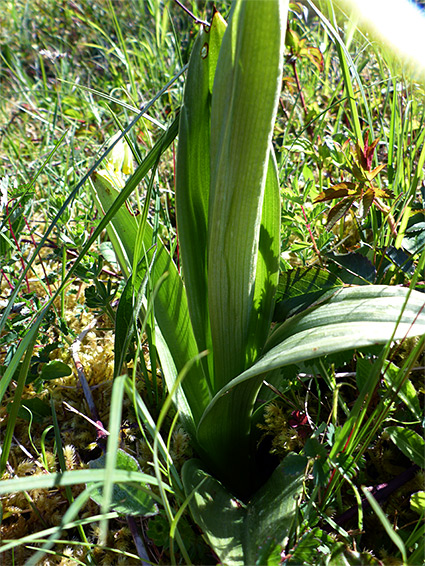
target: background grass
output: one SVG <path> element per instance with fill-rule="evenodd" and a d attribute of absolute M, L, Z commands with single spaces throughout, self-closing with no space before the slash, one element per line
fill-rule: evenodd
<path fill-rule="evenodd" d="M 157 562 L 216 563 L 185 510 L 177 471 L 191 452 L 187 436 L 178 428 L 172 412 L 161 413 L 166 395 L 156 363 L 153 335 L 135 345 L 128 369 L 133 381 L 127 381 L 120 421 L 116 403 L 111 406 L 114 303 L 124 284 L 105 234 L 75 266 L 76 259 L 99 221 L 87 186 L 81 187 L 57 219 L 58 212 L 114 135 L 184 67 L 198 28 L 176 3 L 156 0 L 113 2 L 104 0 L 72 2 L 5 0 L 0 20 L 0 179 L 2 190 L 0 225 L 1 308 L 7 307 L 12 290 L 17 292 L 14 311 L 3 317 L 0 344 L 2 373 L 9 367 L 24 336 L 28 339 L 27 353 L 4 396 L 0 415 L 3 441 L 4 480 L 28 476 L 27 488 L 3 495 L 2 535 L 6 563 L 21 563 L 34 553 L 34 545 L 51 538 L 43 564 L 132 564 L 141 559 Z M 292 6 L 289 25 L 304 42 L 302 52 L 289 44 L 275 135 L 282 192 L 282 269 L 323 264 L 349 284 L 387 283 L 410 285 L 423 290 L 424 210 L 424 85 L 405 73 L 401 64 L 323 3 L 319 14 L 301 4 Z M 391 424 L 423 436 L 423 342 L 416 341 L 391 350 L 348 355 L 285 371 L 279 393 L 262 424 L 262 444 L 280 457 L 290 450 L 305 450 L 311 458 L 299 522 L 285 551 L 301 563 L 310 563 L 319 538 L 322 545 L 320 561 L 345 552 L 345 560 L 354 560 L 354 552 L 370 550 L 386 564 L 407 554 L 410 565 L 423 563 L 423 507 L 410 507 L 411 495 L 423 489 L 423 474 L 417 471 L 392 498 L 380 502 L 400 540 L 369 512 L 337 527 L 334 520 L 359 503 L 362 485 L 376 485 L 391 481 L 421 462 L 395 446 Z M 111 513 L 107 533 L 91 518 L 99 515 L 99 505 L 89 499 L 82 485 L 66 489 L 36 482 L 47 472 L 86 469 L 89 461 L 100 456 L 106 442 L 119 444 L 135 457 L 141 469 L 163 479 L 162 506 L 155 517 L 136 519 Z M 365 131 L 379 141 L 373 165 L 388 164 L 376 179 L 376 186 L 394 193 L 386 203 L 396 224 L 396 236 L 386 215 L 375 206 L 363 217 L 359 202 L 329 231 L 325 221 L 332 203 L 312 203 L 322 189 L 353 179 L 349 149 Z M 164 154 L 153 180 L 150 219 L 172 250 L 176 244 L 174 198 L 174 146 Z M 128 135 L 142 159 L 175 117 L 182 99 L 184 77 L 179 77 Z M 77 355 L 88 381 L 98 419 L 110 433 L 108 441 L 84 416 L 93 417 L 78 381 L 69 351 L 70 344 L 91 324 Z M 34 352 L 28 332 L 48 299 L 59 289 L 58 295 L 34 336 Z M 352 463 L 352 477 L 335 474 L 340 462 L 334 448 L 339 443 Z M 210 19 L 212 4 L 191 2 L 190 9 L 201 19 Z M 148 185 L 143 181 L 128 206 L 140 210 Z M 25 277 L 21 275 L 47 228 L 52 229 Z M 155 422 L 164 418 L 162 448 L 154 448 Z M 370 397 L 364 408 L 356 402 L 361 390 Z M 73 265 L 76 271 L 66 286 L 60 286 Z M 218 8 L 226 16 L 230 5 L 222 2 Z M 331 528 L 336 529 L 338 540 L 324 534 Z M 393 364 L 383 376 L 384 359 Z M 53 359 L 67 366 L 48 365 Z"/>

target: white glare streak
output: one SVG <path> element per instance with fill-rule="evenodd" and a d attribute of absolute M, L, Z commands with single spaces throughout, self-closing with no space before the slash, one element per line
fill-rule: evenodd
<path fill-rule="evenodd" d="M 425 70 L 425 11 L 408 0 L 345 0 L 345 3 L 350 5 L 359 16 L 361 21 L 376 32 L 380 38 L 389 44 L 423 71 Z"/>

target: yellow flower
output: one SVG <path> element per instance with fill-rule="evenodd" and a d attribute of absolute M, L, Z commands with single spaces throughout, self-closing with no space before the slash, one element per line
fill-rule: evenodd
<path fill-rule="evenodd" d="M 125 139 L 121 138 L 106 158 L 107 165 L 106 166 L 109 171 L 116 174 L 121 175 L 122 173 L 126 174 L 132 174 L 134 171 L 134 166 L 132 154 L 129 146 Z M 111 144 L 117 140 L 121 134 L 121 131 L 112 137 L 110 141 Z"/>

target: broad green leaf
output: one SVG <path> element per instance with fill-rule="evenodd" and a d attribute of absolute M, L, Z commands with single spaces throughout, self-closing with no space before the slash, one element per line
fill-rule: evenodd
<path fill-rule="evenodd" d="M 286 337 L 291 337 L 293 341 L 297 342 L 297 336 L 305 333 L 309 336 L 318 336 L 323 335 L 323 342 L 327 341 L 325 334 L 329 334 L 329 340 L 338 335 L 339 329 L 344 336 L 350 325 L 358 340 L 357 348 L 372 345 L 385 344 L 391 337 L 398 324 L 394 339 L 403 339 L 406 335 L 413 336 L 425 334 L 425 313 L 423 309 L 425 302 L 425 295 L 405 288 L 375 285 L 358 287 L 349 287 L 340 289 L 325 303 L 294 316 L 275 328 L 265 346 L 265 352 L 271 350 L 278 343 L 282 344 Z M 327 354 L 314 350 L 308 359 L 356 347 L 355 339 L 341 342 L 340 347 L 335 349 L 331 346 L 325 346 Z M 377 325 L 374 334 L 372 330 L 372 325 Z M 404 304 L 409 296 L 408 304 Z"/>
<path fill-rule="evenodd" d="M 254 496 L 247 506 L 244 535 L 244 554 L 245 564 L 257 564 L 259 550 L 265 541 L 272 541 L 285 547 L 288 542 L 288 536 L 295 523 L 297 510 L 301 500 L 306 458 L 294 454 L 289 454 L 274 471 L 272 475 L 264 485 Z"/>
<path fill-rule="evenodd" d="M 243 554 L 242 540 L 244 535 L 244 521 L 246 514 L 246 506 L 236 498 L 217 480 L 206 471 L 199 460 L 193 459 L 185 462 L 182 471 L 182 479 L 186 495 L 189 499 L 189 507 L 195 521 L 202 530 L 208 542 L 218 557 L 221 563 L 227 566 L 241 566 L 245 564 Z"/>
<path fill-rule="evenodd" d="M 210 28 L 202 27 L 195 41 L 190 58 L 182 106 L 180 113 L 179 140 L 177 152 L 176 189 L 176 212 L 180 254 L 191 319 L 199 351 L 212 350 L 208 308 L 207 273 L 208 204 L 210 187 L 210 132 L 211 92 L 219 50 L 226 25 L 220 14 L 215 12 Z M 202 361 L 205 372 L 211 383 L 213 371 L 212 355 Z"/>
<path fill-rule="evenodd" d="M 260 236 L 254 304 L 258 312 L 263 312 L 263 317 L 253 318 L 250 336 L 262 335 L 264 340 L 270 328 L 271 316 L 274 305 L 274 296 L 278 278 L 279 237 L 272 238 L 271 234 L 278 234 L 280 230 L 280 196 L 274 154 L 271 153 L 268 169 L 265 192 L 266 199 L 264 203 Z M 221 447 L 219 461 L 226 462 L 226 452 L 233 455 L 240 454 L 238 459 L 241 463 L 249 452 L 251 417 L 252 408 L 262 382 L 262 377 L 252 381 L 245 389 L 243 401 L 239 402 L 235 399 L 236 411 L 233 407 L 233 403 L 228 405 L 228 410 L 219 417 L 228 423 L 228 432 L 226 441 Z M 235 476 L 234 470 L 229 466 L 224 470 L 217 471 L 222 479 L 231 481 Z M 250 484 L 250 473 L 246 473 L 238 486 L 241 492 L 245 491 L 245 483 Z M 255 348 L 255 344 L 247 338 L 246 349 Z M 215 455 L 211 459 L 216 460 Z"/>
<path fill-rule="evenodd" d="M 203 447 L 206 459 L 212 472 L 224 482 L 238 497 L 248 497 L 256 486 L 257 469 L 251 452 L 252 444 L 250 435 L 251 429 L 251 418 L 254 408 L 254 403 L 265 376 L 264 374 L 259 374 L 244 382 L 243 386 L 226 389 L 226 396 L 221 399 L 219 392 L 207 408 L 199 424 L 197 434 L 198 444 Z"/>
<path fill-rule="evenodd" d="M 205 536 L 222 563 L 231 566 L 242 566 L 248 564 L 257 564 L 264 544 L 270 540 L 275 546 L 279 544 L 286 545 L 289 532 L 294 523 L 297 507 L 302 494 L 302 485 L 306 463 L 306 459 L 295 454 L 290 454 L 279 465 L 265 484 L 252 498 L 248 503 L 241 502 L 217 480 L 205 471 L 203 464 L 198 460 L 190 460 L 183 465 L 182 477 L 186 495 L 189 499 L 189 506 L 194 519 L 203 531 Z"/>
<path fill-rule="evenodd" d="M 171 391 L 175 381 L 187 362 L 195 358 L 199 352 L 191 324 L 187 303 L 186 293 L 181 278 L 173 261 L 165 247 L 158 242 L 155 261 L 151 275 L 153 282 L 158 281 L 164 274 L 168 275 L 158 290 L 154 302 L 154 312 L 156 321 L 172 357 L 177 373 L 170 382 L 171 375 L 166 377 L 168 390 Z M 192 414 L 195 426 L 198 423 L 210 398 L 209 388 L 201 365 L 198 361 L 190 369 L 184 379 L 181 386 L 183 390 Z M 147 234 L 151 230 L 146 230 Z"/>
<path fill-rule="evenodd" d="M 137 218 L 129 212 L 126 206 L 122 206 L 116 213 L 107 227 L 108 236 L 112 243 L 123 274 L 127 279 L 130 275 L 134 257 L 134 248 L 137 236 L 139 225 Z M 120 180 L 109 171 L 105 170 L 94 173 L 91 179 L 92 183 L 92 193 L 97 208 L 105 215 L 119 194 L 120 184 Z"/>
<path fill-rule="evenodd" d="M 385 429 L 394 443 L 401 451 L 406 456 L 414 463 L 423 468 L 425 468 L 425 441 L 419 434 L 412 430 L 405 427 L 392 426 Z"/>
<path fill-rule="evenodd" d="M 43 380 L 50 380 L 68 376 L 72 374 L 72 370 L 70 366 L 59 360 L 52 360 L 52 361 L 44 365 L 38 377 Z"/>
<path fill-rule="evenodd" d="M 425 298 L 423 294 L 413 291 L 405 305 L 409 290 L 397 287 L 370 286 L 355 288 L 342 288 L 325 303 L 291 318 L 277 328 L 266 345 L 267 349 L 263 356 L 248 369 L 232 381 L 215 396 L 206 410 L 198 428 L 198 440 L 208 454 L 221 454 L 222 460 L 216 459 L 216 469 L 231 481 L 232 475 L 238 478 L 236 482 L 242 483 L 243 471 L 251 462 L 245 451 L 249 441 L 249 430 L 241 427 L 238 421 L 242 410 L 251 410 L 252 390 L 258 388 L 267 372 L 288 365 L 295 364 L 319 357 L 351 349 L 386 343 L 390 339 L 402 339 L 408 336 L 425 334 L 425 313 L 423 309 Z"/>
<path fill-rule="evenodd" d="M 254 301 L 254 307 L 258 313 L 262 312 L 263 316 L 251 319 L 252 326 L 247 337 L 246 350 L 252 349 L 252 357 L 256 352 L 256 338 L 250 341 L 250 337 L 262 336 L 264 341 L 269 331 L 274 303 L 274 299 L 278 278 L 279 250 L 280 214 L 280 195 L 274 155 L 271 151 L 268 169 L 265 191 L 265 198 L 262 215 Z M 228 410 L 221 415 L 223 422 L 228 422 L 228 432 L 226 442 L 221 446 L 220 461 L 226 461 L 226 452 L 233 455 L 240 454 L 238 459 L 241 463 L 249 452 L 251 420 L 252 409 L 260 387 L 262 383 L 262 377 L 252 381 L 245 387 L 243 400 L 239 402 L 235 398 L 236 411 L 232 402 L 228 404 Z M 237 476 L 230 465 L 224 470 L 220 470 L 220 477 L 231 482 Z M 242 494 L 251 482 L 250 473 L 246 472 L 240 482 L 240 487 Z M 230 392 L 231 397 L 234 392 Z"/>
<path fill-rule="evenodd" d="M 208 277 L 209 310 L 213 343 L 216 390 L 245 369 L 253 360 L 263 344 L 261 336 L 249 336 L 250 330 L 261 313 L 257 312 L 254 304 L 255 284 L 264 193 L 272 132 L 276 113 L 282 71 L 285 25 L 284 21 L 288 2 L 237 1 L 234 5 L 230 23 L 224 35 L 217 64 L 212 97 L 211 124 L 211 182 L 209 204 Z M 247 351 L 249 342 L 253 346 Z"/>
<path fill-rule="evenodd" d="M 186 295 L 182 280 L 168 251 L 158 238 L 156 250 L 151 250 L 145 255 L 150 265 L 154 254 L 155 258 L 150 274 L 152 287 L 166 274 L 167 276 L 160 286 L 154 300 L 155 319 L 160 330 L 159 354 L 168 389 L 172 389 L 175 381 L 187 362 L 197 356 L 198 350 L 189 315 Z M 180 400 L 179 407 L 186 425 L 191 432 L 199 421 L 205 408 L 211 397 L 202 369 L 198 364 L 194 364 L 186 376 L 182 384 L 184 395 L 178 394 Z M 122 206 L 110 221 L 123 246 L 130 265 L 132 265 L 137 234 L 136 218 L 130 213 L 126 207 Z M 103 211 L 107 213 L 119 197 L 120 192 L 109 179 L 98 175 L 94 186 Z M 146 221 L 143 233 L 143 243 L 145 250 L 150 250 L 153 239 L 153 229 Z M 146 263 L 141 263 L 139 277 L 144 278 L 143 265 L 146 270 Z"/>
<path fill-rule="evenodd" d="M 259 245 L 256 270 L 253 308 L 257 316 L 253 315 L 251 319 L 251 326 L 248 333 L 246 346 L 248 359 L 255 359 L 258 354 L 258 347 L 264 344 L 269 332 L 275 303 L 275 298 L 279 275 L 280 241 L 280 225 L 281 221 L 280 190 L 276 160 L 273 148 L 271 148 L 267 172 L 261 222 L 259 237 Z"/>
<path fill-rule="evenodd" d="M 110 508 L 121 514 L 129 515 L 152 516 L 158 512 L 156 504 L 148 493 L 140 490 L 136 485 L 114 483 Z M 135 472 L 140 471 L 139 465 L 135 459 L 123 450 L 119 449 L 117 453 L 116 464 L 116 469 L 125 470 Z M 97 459 L 90 461 L 89 465 L 91 469 L 105 469 L 106 457 L 107 456 L 103 455 Z M 91 497 L 97 504 L 101 506 L 103 502 L 102 487 L 100 486 L 95 488 L 91 493 Z M 87 483 L 87 488 L 94 484 Z"/>
<path fill-rule="evenodd" d="M 322 268 L 318 267 L 304 268 L 300 267 L 280 274 L 278 287 L 276 295 L 276 303 L 273 317 L 273 321 L 282 322 L 287 318 L 308 307 L 320 299 L 326 300 L 331 296 L 336 289 L 343 286 L 343 282 L 334 274 Z"/>

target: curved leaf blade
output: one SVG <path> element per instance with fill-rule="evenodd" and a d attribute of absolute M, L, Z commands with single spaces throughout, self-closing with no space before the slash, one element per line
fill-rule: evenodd
<path fill-rule="evenodd" d="M 158 237 L 156 250 L 150 250 L 146 255 L 145 261 L 140 263 L 137 279 L 141 280 L 145 277 L 147 266 L 151 264 L 149 276 L 153 287 L 167 274 L 156 293 L 154 301 L 154 315 L 160 331 L 157 347 L 168 389 L 172 390 L 175 382 L 188 360 L 194 359 L 199 352 L 190 320 L 186 293 L 181 277 L 168 251 Z M 202 367 L 197 363 L 192 366 L 177 393 L 177 402 L 188 430 L 192 433 L 211 397 Z M 137 220 L 125 206 L 121 206 L 112 218 L 111 224 L 124 249 L 124 255 L 129 259 L 128 268 L 132 265 L 138 229 Z M 107 214 L 121 196 L 120 192 L 107 178 L 97 175 L 94 186 L 103 213 Z M 143 245 L 145 250 L 149 250 L 153 240 L 153 229 L 146 221 L 143 232 Z M 120 337 L 127 335 L 128 318 L 117 322 Z M 156 258 L 152 262 L 154 253 Z M 125 300 L 129 299 L 126 293 Z"/>
<path fill-rule="evenodd" d="M 244 533 L 244 521 L 246 514 L 246 507 L 237 499 L 216 479 L 207 472 L 199 460 L 193 459 L 185 462 L 182 471 L 182 479 L 186 494 L 190 497 L 189 506 L 194 519 L 203 531 L 210 545 L 217 554 L 221 563 L 227 566 L 244 566 L 242 541 Z"/>
<path fill-rule="evenodd" d="M 259 564 L 262 549 L 266 543 L 286 546 L 289 532 L 293 524 L 299 499 L 301 495 L 305 468 L 307 461 L 306 457 L 290 454 L 279 465 L 263 487 L 257 491 L 249 502 L 245 503 L 239 500 L 216 479 L 207 472 L 200 461 L 192 459 L 183 465 L 182 477 L 186 495 L 189 499 L 189 507 L 196 522 L 202 529 L 210 545 L 217 554 L 221 563 L 230 566 L 242 566 L 246 564 Z"/>
<path fill-rule="evenodd" d="M 287 545 L 289 532 L 293 525 L 302 492 L 304 475 L 307 459 L 296 454 L 289 454 L 279 465 L 265 484 L 254 496 L 247 506 L 247 512 L 245 520 L 244 545 L 244 552 L 245 564 L 259 564 L 259 551 L 264 544 L 273 542 L 273 546 L 281 545 L 283 548 Z"/>
<path fill-rule="evenodd" d="M 275 298 L 279 275 L 280 239 L 281 213 L 280 192 L 277 165 L 273 148 L 271 148 L 267 172 L 260 230 L 258 251 L 253 302 L 254 313 L 251 319 L 251 327 L 248 333 L 247 349 L 252 351 L 247 355 L 250 360 L 258 356 L 258 348 L 263 345 L 268 335 L 275 303 Z"/>
<path fill-rule="evenodd" d="M 411 336 L 425 334 L 425 295 L 405 288 L 375 285 L 356 287 L 347 287 L 335 292 L 327 302 L 293 317 L 287 320 L 279 326 L 275 328 L 265 346 L 265 353 L 288 338 L 304 331 L 315 331 L 318 337 L 321 333 L 320 328 L 329 332 L 329 336 L 337 336 L 339 327 L 344 328 L 344 324 L 353 325 L 353 333 L 356 324 L 360 348 L 372 344 L 383 344 L 390 340 L 398 322 L 395 339 L 402 339 L 407 332 Z M 368 325 L 372 324 L 381 325 L 381 331 L 373 335 Z M 352 340 L 351 346 L 342 342 L 339 351 L 357 347 Z M 326 355 L 330 352 L 316 356 Z"/>
<path fill-rule="evenodd" d="M 217 465 L 222 473 L 226 475 L 226 470 L 240 469 L 246 462 L 240 463 L 239 446 L 247 446 L 249 439 L 249 430 L 240 428 L 240 413 L 251 409 L 252 405 L 246 405 L 246 400 L 252 398 L 252 391 L 259 387 L 265 374 L 274 369 L 346 350 L 385 343 L 392 339 L 397 340 L 405 337 L 425 334 L 425 296 L 421 293 L 402 288 L 381 286 L 370 286 L 355 288 L 344 288 L 339 291 L 326 303 L 318 306 L 310 311 L 305 311 L 282 324 L 273 334 L 266 345 L 267 349 L 264 355 L 248 369 L 225 386 L 214 398 L 206 410 L 198 428 L 198 441 L 208 454 L 222 453 L 223 458 Z"/>

